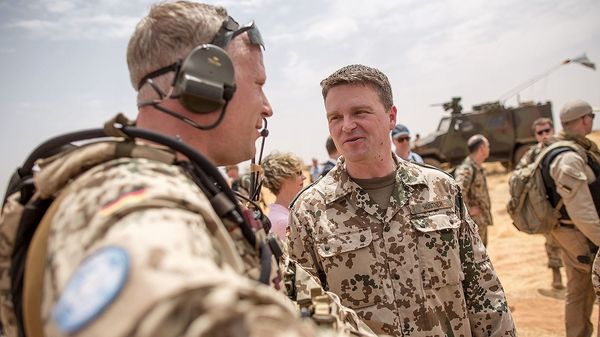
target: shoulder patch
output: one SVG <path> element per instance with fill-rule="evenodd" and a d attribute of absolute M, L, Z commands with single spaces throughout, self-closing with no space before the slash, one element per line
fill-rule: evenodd
<path fill-rule="evenodd" d="M 108 246 L 100 249 L 84 260 L 70 277 L 51 313 L 52 318 L 60 330 L 69 334 L 76 332 L 100 315 L 121 291 L 127 279 L 130 265 L 129 256 L 125 249 L 117 246 Z"/>

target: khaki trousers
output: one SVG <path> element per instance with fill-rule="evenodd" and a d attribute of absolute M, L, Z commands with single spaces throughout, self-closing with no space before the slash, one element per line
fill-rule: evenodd
<path fill-rule="evenodd" d="M 565 268 L 567 276 L 567 282 L 565 300 L 565 319 L 566 337 L 590 337 L 593 330 L 593 326 L 590 320 L 593 307 L 595 300 L 595 295 L 592 284 L 591 277 L 592 264 L 595 254 L 592 254 L 587 238 L 576 228 L 560 227 L 551 232 L 556 241 L 562 249 L 562 258 Z M 590 263 L 582 263 L 586 256 Z"/>

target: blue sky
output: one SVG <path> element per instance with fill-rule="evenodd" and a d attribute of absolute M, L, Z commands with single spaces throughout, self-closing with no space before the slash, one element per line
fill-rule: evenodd
<path fill-rule="evenodd" d="M 501 95 L 522 82 L 584 52 L 600 66 L 600 2 L 596 0 L 533 1 L 511 0 L 472 1 L 468 0 L 433 1 L 363 1 L 353 0 L 319 1 L 245 0 L 241 1 L 208 1 L 224 5 L 239 22 L 256 21 L 266 42 L 265 61 L 268 78 L 266 92 L 272 103 L 274 115 L 269 122 L 270 133 L 265 151 L 291 151 L 301 156 L 308 163 L 311 157 L 326 160 L 324 143 L 328 134 L 319 81 L 343 65 L 361 63 L 379 68 L 387 74 L 392 84 L 399 121 L 407 124 L 413 133 L 425 135 L 435 129 L 443 111 L 430 104 L 446 101 L 453 96 L 462 96 L 464 106 L 497 100 Z M 136 112 L 134 91 L 129 84 L 125 55 L 128 39 L 136 23 L 144 16 L 152 2 L 140 0 L 32 0 L 14 1 L 0 0 L 0 95 L 4 120 L 0 127 L 2 158 L 0 177 L 6 177 L 26 156 L 33 147 L 45 139 L 60 132 L 97 126 L 120 110 L 133 119 Z M 575 99 L 586 99 L 596 108 L 600 107 L 600 72 L 571 63 L 562 67 L 521 93 L 521 100 L 552 101 L 556 117 L 564 102 Z"/>

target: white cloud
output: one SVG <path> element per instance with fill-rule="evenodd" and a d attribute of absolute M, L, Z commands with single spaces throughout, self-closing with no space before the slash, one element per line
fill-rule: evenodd
<path fill-rule="evenodd" d="M 308 40 L 312 39 L 333 40 L 342 40 L 347 38 L 358 31 L 358 24 L 353 18 L 347 17 L 338 17 L 330 20 L 317 22 L 307 28 L 305 33 L 303 35 L 304 39 Z"/>
<path fill-rule="evenodd" d="M 94 40 L 118 38 L 126 38 L 130 36 L 139 18 L 127 16 L 112 16 L 105 14 L 100 15 L 80 16 L 65 17 L 59 20 L 20 20 L 6 25 L 10 28 L 20 28 L 25 30 L 31 34 L 36 38 L 43 38 L 53 40 Z"/>
<path fill-rule="evenodd" d="M 32 31 L 43 31 L 55 28 L 58 23 L 49 21 L 44 20 L 35 19 L 31 20 L 25 20 L 19 21 L 5 25 L 8 27 L 12 27 L 21 28 Z"/>
<path fill-rule="evenodd" d="M 56 1 L 49 1 L 44 4 L 47 11 L 51 12 L 52 13 L 64 13 L 72 10 L 75 8 L 75 4 L 73 1 L 63 0 L 60 0 Z"/>

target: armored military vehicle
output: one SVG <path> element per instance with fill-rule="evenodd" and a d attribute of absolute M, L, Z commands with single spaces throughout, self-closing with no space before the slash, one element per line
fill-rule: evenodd
<path fill-rule="evenodd" d="M 531 126 L 534 120 L 540 117 L 546 117 L 553 120 L 551 103 L 522 103 L 517 107 L 506 107 L 499 102 L 486 103 L 473 106 L 471 112 L 463 112 L 460 103 L 461 97 L 455 97 L 449 102 L 440 104 L 446 111 L 450 111 L 450 115 L 442 118 L 435 132 L 416 141 L 413 147 L 413 151 L 421 155 L 426 163 L 439 167 L 456 166 L 468 155 L 467 141 L 472 135 L 481 134 L 487 137 L 490 142 L 490 156 L 487 162 L 501 162 L 506 168 L 514 167 L 521 157 L 536 140 L 531 130 Z"/>

